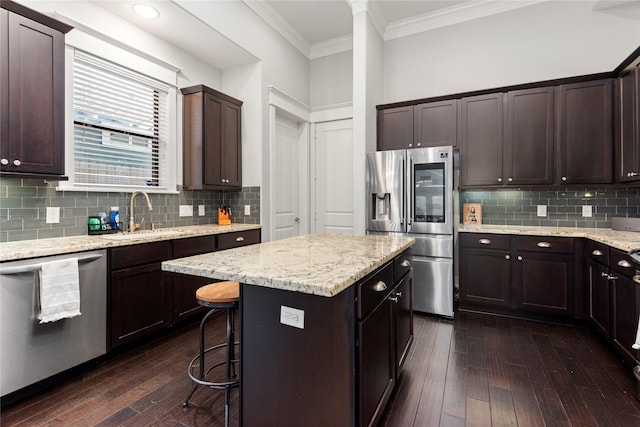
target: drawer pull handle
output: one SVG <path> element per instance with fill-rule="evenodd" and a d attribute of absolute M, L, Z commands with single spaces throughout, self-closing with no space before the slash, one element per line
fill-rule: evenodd
<path fill-rule="evenodd" d="M 617 264 L 618 266 L 628 268 L 632 267 L 632 265 L 626 260 L 619 260 Z"/>
<path fill-rule="evenodd" d="M 485 238 L 479 240 L 479 242 L 480 244 L 487 245 L 491 244 L 491 240 L 489 239 L 483 239 Z"/>
<path fill-rule="evenodd" d="M 633 276 L 633 281 L 636 283 L 640 284 L 640 275 L 637 275 Z"/>
<path fill-rule="evenodd" d="M 597 256 L 602 256 L 603 254 L 602 252 L 596 249 L 592 251 L 592 255 Z"/>
<path fill-rule="evenodd" d="M 398 297 L 395 297 L 389 296 L 388 299 L 393 302 L 398 303 L 399 300 Z"/>
<path fill-rule="evenodd" d="M 244 237 L 240 236 L 236 238 L 235 241 L 238 242 L 242 242 L 246 239 Z"/>
<path fill-rule="evenodd" d="M 400 265 L 403 267 L 410 267 L 411 265 L 410 261 L 408 260 L 403 260 Z"/>
<path fill-rule="evenodd" d="M 542 241 L 537 243 L 537 247 L 544 248 L 550 248 L 552 246 L 551 243 Z"/>
<path fill-rule="evenodd" d="M 387 285 L 382 281 L 378 281 L 373 287 L 373 291 L 374 290 L 378 292 L 381 292 L 387 289 Z"/>

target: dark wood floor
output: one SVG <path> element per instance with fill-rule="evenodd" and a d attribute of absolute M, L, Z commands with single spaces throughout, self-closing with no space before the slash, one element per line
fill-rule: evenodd
<path fill-rule="evenodd" d="M 415 340 L 406 362 L 404 374 L 380 424 L 389 427 L 420 426 L 640 426 L 640 403 L 636 399 L 636 385 L 632 375 L 601 343 L 585 330 L 541 323 L 467 313 L 456 313 L 455 322 L 421 315 L 415 317 Z M 1 426 L 218 426 L 223 425 L 223 392 L 204 389 L 197 391 L 189 408 L 180 405 L 191 387 L 184 370 L 197 346 L 197 330 L 194 326 L 163 340 L 135 350 L 40 394 L 3 408 Z M 212 335 L 210 339 L 220 339 L 224 326 L 220 317 Z M 237 399 L 232 405 L 232 425 L 237 425 Z"/>

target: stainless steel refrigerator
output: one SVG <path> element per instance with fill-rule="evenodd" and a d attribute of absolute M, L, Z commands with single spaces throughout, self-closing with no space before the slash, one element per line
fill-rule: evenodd
<path fill-rule="evenodd" d="M 368 234 L 392 234 L 399 233 L 416 238 L 416 243 L 413 247 L 414 289 L 414 310 L 453 318 L 454 274 L 454 213 L 457 208 L 454 204 L 454 156 L 452 146 L 403 150 L 381 151 L 367 154 L 367 204 L 366 209 Z"/>

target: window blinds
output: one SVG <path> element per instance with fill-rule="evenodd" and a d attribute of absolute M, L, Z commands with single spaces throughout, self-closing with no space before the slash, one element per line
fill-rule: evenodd
<path fill-rule="evenodd" d="M 76 49 L 74 57 L 73 82 L 74 136 L 74 184 L 128 187 L 164 187 L 166 182 L 167 110 L 168 88 L 162 83 L 130 70 Z"/>

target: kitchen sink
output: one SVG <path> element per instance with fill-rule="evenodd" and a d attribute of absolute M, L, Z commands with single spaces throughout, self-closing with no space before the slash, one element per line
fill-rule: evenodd
<path fill-rule="evenodd" d="M 114 234 L 104 235 L 100 236 L 107 239 L 116 240 L 122 240 L 147 239 L 156 237 L 175 236 L 183 234 L 185 233 L 181 231 L 169 230 L 157 230 L 153 231 L 141 231 L 130 233 Z"/>

